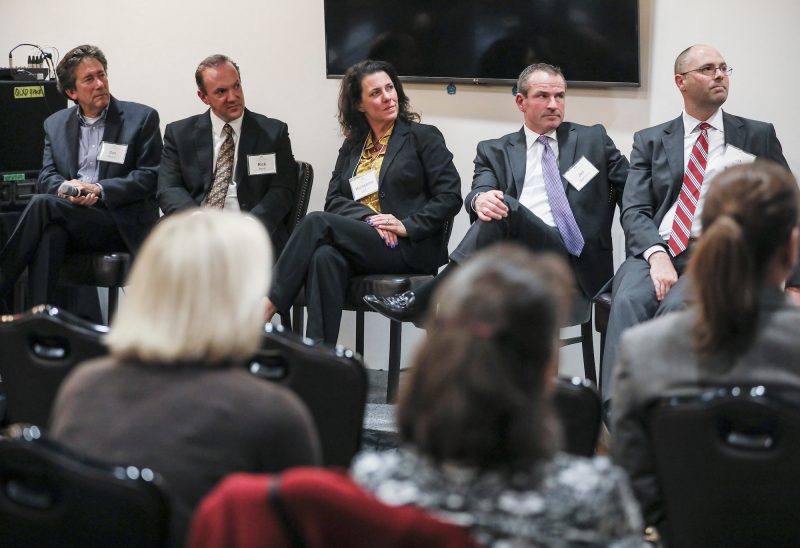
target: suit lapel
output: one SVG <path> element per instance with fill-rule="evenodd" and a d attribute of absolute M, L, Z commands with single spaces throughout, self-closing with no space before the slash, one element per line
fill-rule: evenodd
<path fill-rule="evenodd" d="M 668 202 L 671 203 L 675 200 L 682 184 L 684 171 L 685 168 L 683 154 L 684 129 L 682 116 L 679 116 L 668 125 L 664 130 L 664 134 L 662 137 L 662 144 L 670 168 L 671 178 L 670 177 L 671 185 L 668 196 Z"/>
<path fill-rule="evenodd" d="M 63 141 L 67 150 L 67 157 L 69 160 L 69 179 L 75 179 L 78 175 L 78 157 L 79 151 L 80 129 L 77 111 L 80 107 L 74 106 L 66 119 L 65 129 L 66 137 Z"/>
<path fill-rule="evenodd" d="M 399 152 L 408 140 L 408 134 L 410 129 L 407 122 L 397 119 L 392 135 L 389 140 L 388 147 L 384 158 L 382 164 L 379 177 L 379 187 L 383 185 L 384 179 L 384 175 L 389 172 L 389 168 Z"/>
<path fill-rule="evenodd" d="M 556 131 L 556 135 L 559 148 L 559 172 L 561 176 L 562 184 L 565 190 L 567 189 L 567 182 L 563 175 L 575 162 L 577 139 L 573 126 L 569 123 L 562 123 Z"/>
<path fill-rule="evenodd" d="M 527 144 L 524 129 L 520 129 L 518 133 L 510 138 L 509 143 L 511 147 L 509 151 L 509 159 L 513 181 L 514 197 L 519 199 L 524 184 L 527 160 Z"/>
<path fill-rule="evenodd" d="M 212 183 L 213 173 L 213 144 L 212 129 L 209 110 L 203 115 L 199 117 L 195 125 L 194 132 L 195 146 L 197 153 L 197 158 L 201 179 L 205 194 L 209 191 Z"/>
<path fill-rule="evenodd" d="M 731 145 L 741 150 L 746 151 L 745 147 L 746 139 L 746 133 L 743 128 L 743 123 L 738 118 L 723 111 L 723 119 L 724 137 L 725 145 Z"/>
<path fill-rule="evenodd" d="M 115 99 L 112 97 L 109 104 L 105 122 L 105 127 L 102 140 L 104 142 L 117 144 L 119 135 L 123 121 L 123 114 L 119 109 Z M 99 162 L 99 168 L 98 177 L 101 181 L 106 178 L 110 165 L 108 161 Z M 134 150 L 130 150 L 125 154 L 134 154 Z"/>
<path fill-rule="evenodd" d="M 249 111 L 245 109 L 238 142 L 238 151 L 236 169 L 234 176 L 234 180 L 240 184 L 244 181 L 247 175 L 247 155 L 254 152 L 258 133 L 253 127 L 254 123 L 250 115 Z"/>

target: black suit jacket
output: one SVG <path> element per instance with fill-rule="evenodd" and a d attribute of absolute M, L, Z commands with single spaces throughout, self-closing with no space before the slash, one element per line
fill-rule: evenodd
<path fill-rule="evenodd" d="M 659 226 L 666 214 L 678 197 L 682 183 L 685 169 L 684 154 L 684 128 L 682 115 L 673 120 L 638 132 L 634 136 L 630 170 L 623 199 L 621 221 L 626 237 L 626 245 L 629 255 L 638 256 L 653 245 L 664 245 L 666 241 L 659 235 Z M 774 161 L 789 169 L 772 124 L 746 119 L 723 112 L 724 138 L 725 142 L 753 155 Z"/>
<path fill-rule="evenodd" d="M 436 269 L 447 261 L 447 240 L 449 235 L 444 232 L 446 223 L 451 222 L 461 206 L 460 177 L 452 162 L 453 155 L 446 147 L 442 133 L 434 126 L 397 120 L 379 173 L 379 187 L 381 208 L 384 213 L 391 213 L 401 221 L 408 232 L 407 245 L 401 245 L 400 249 L 407 264 L 425 272 L 435 273 Z M 353 175 L 364 143 L 350 143 L 346 141 L 341 148 L 329 185 L 325 206 L 325 211 L 360 220 L 375 213 L 372 209 L 354 200 L 349 182 Z"/>
<path fill-rule="evenodd" d="M 159 161 L 161 157 L 162 145 L 158 113 L 150 107 L 136 103 L 119 101 L 112 97 L 108 106 L 103 137 L 104 142 L 129 145 L 123 164 L 100 161 L 98 182 L 103 188 L 103 200 L 111 214 L 122 238 L 133 254 L 159 217 L 155 197 Z M 80 130 L 76 107 L 58 111 L 44 121 L 45 139 L 43 166 L 38 179 L 39 192 L 56 194 L 59 186 L 66 180 L 77 179 Z"/>
<path fill-rule="evenodd" d="M 618 150 L 602 125 L 586 126 L 564 121 L 556 130 L 559 152 L 559 167 L 567 198 L 584 239 L 585 245 L 580 257 L 570 257 L 579 285 L 588 297 L 592 297 L 613 274 L 611 227 L 615 205 L 622 195 L 628 171 L 628 161 Z M 507 197 L 515 199 L 519 197 L 524 184 L 527 159 L 527 146 L 524 129 L 498 138 L 478 143 L 472 189 L 465 201 L 465 207 L 473 223 L 478 217 L 472 208 L 473 200 L 477 193 L 500 189 Z M 598 174 L 578 192 L 562 175 L 583 157 L 598 169 Z"/>
<path fill-rule="evenodd" d="M 244 109 L 234 180 L 238 183 L 237 196 L 242 211 L 251 213 L 263 222 L 271 236 L 276 249 L 282 248 L 289 236 L 284 222 L 294 207 L 297 178 L 297 170 L 292 151 L 286 123 Z M 158 180 L 158 204 L 166 215 L 185 209 L 199 206 L 209 191 L 213 182 L 213 138 L 210 111 L 171 123 L 166 126 L 164 149 Z M 276 153 L 276 174 L 248 175 L 247 155 Z"/>

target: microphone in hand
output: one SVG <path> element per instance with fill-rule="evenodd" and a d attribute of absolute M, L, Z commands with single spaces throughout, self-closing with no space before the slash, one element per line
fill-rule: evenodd
<path fill-rule="evenodd" d="M 63 182 L 59 187 L 58 192 L 66 196 L 78 197 L 81 196 L 81 190 L 76 186 L 67 182 Z"/>

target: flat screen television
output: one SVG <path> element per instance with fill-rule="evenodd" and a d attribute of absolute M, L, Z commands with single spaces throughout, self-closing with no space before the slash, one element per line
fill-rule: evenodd
<path fill-rule="evenodd" d="M 513 83 L 523 68 L 534 62 L 546 62 L 560 66 L 570 84 L 590 86 L 639 86 L 639 0 L 380 0 L 325 0 L 326 64 L 328 78 L 341 77 L 349 65 L 367 58 L 386 60 L 394 65 L 404 80 L 502 84 Z"/>

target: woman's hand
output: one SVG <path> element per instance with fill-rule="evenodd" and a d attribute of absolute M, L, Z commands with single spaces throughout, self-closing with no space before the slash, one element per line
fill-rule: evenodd
<path fill-rule="evenodd" d="M 393 214 L 378 214 L 366 218 L 366 222 L 376 229 L 389 247 L 396 247 L 398 244 L 398 237 L 407 237 L 407 232 L 405 226 Z"/>

